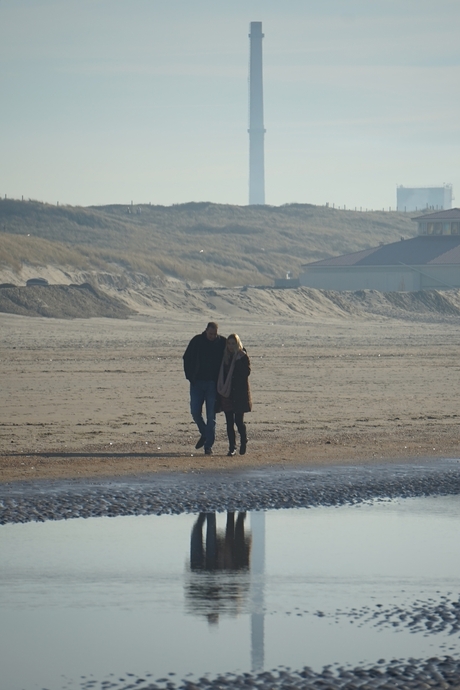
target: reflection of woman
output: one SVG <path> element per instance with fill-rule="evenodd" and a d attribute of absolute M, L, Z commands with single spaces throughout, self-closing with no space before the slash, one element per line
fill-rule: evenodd
<path fill-rule="evenodd" d="M 229 446 L 228 456 L 234 456 L 236 452 L 236 446 L 235 423 L 240 436 L 240 455 L 246 454 L 247 440 L 246 426 L 244 422 L 244 413 L 251 411 L 252 404 L 248 378 L 250 374 L 250 360 L 237 334 L 232 334 L 227 337 L 226 345 L 217 383 L 217 390 L 219 394 L 220 409 L 225 413 Z"/>

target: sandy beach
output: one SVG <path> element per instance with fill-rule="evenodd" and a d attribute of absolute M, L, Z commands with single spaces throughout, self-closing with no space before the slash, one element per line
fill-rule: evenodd
<path fill-rule="evenodd" d="M 0 314 L 2 389 L 0 480 L 4 482 L 24 479 L 116 476 L 169 471 L 204 471 L 208 469 L 367 463 L 428 457 L 459 457 L 457 392 L 460 324 L 452 320 L 435 323 L 379 317 L 326 318 L 323 314 L 309 317 L 225 316 L 218 318 L 221 334 L 238 331 L 252 361 L 251 381 L 254 409 L 248 416 L 248 455 L 226 458 L 227 446 L 223 415 L 218 415 L 216 444 L 212 458 L 193 448 L 198 435 L 189 413 L 189 393 L 182 366 L 182 354 L 190 338 L 202 330 L 214 314 L 156 311 L 121 320 L 105 318 L 62 320 Z"/>

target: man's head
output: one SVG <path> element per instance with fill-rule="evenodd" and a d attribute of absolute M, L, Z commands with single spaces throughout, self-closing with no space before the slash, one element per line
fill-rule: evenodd
<path fill-rule="evenodd" d="M 215 322 L 209 322 L 207 325 L 205 332 L 208 340 L 212 341 L 216 340 L 218 333 L 218 324 Z"/>

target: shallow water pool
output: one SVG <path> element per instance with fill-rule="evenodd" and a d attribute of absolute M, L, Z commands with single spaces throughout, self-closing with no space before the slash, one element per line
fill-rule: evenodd
<path fill-rule="evenodd" d="M 0 664 L 3 687 L 13 690 L 79 688 L 92 679 L 116 683 L 120 678 L 173 679 L 234 671 L 310 666 L 318 670 L 328 664 L 374 663 L 380 659 L 458 655 L 460 648 L 460 550 L 459 545 L 460 497 L 453 496 L 382 502 L 351 507 L 305 509 L 244 513 L 76 519 L 65 521 L 0 526 L 0 632 Z"/>

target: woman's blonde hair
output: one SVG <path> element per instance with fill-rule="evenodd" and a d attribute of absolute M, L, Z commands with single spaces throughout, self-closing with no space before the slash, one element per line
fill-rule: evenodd
<path fill-rule="evenodd" d="M 236 333 L 232 333 L 226 338 L 227 343 L 229 339 L 234 339 L 237 345 L 237 350 L 239 351 L 243 350 L 243 346 L 242 342 L 240 338 Z M 228 362 L 233 355 L 231 355 L 226 346 L 224 353 L 224 357 L 226 362 Z"/>

